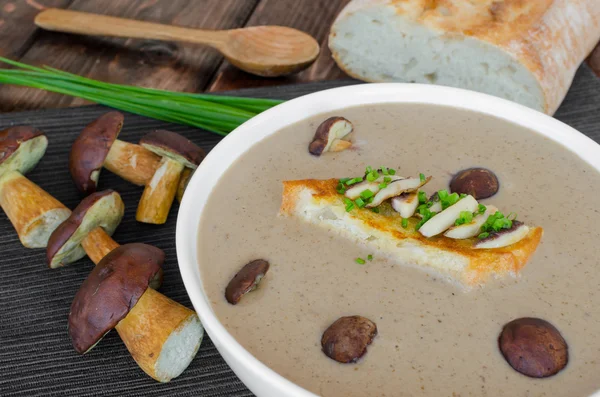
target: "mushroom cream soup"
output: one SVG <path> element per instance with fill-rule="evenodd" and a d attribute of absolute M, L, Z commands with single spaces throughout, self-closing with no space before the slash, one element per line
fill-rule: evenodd
<path fill-rule="evenodd" d="M 549 139 L 506 121 L 451 108 L 414 104 L 388 104 L 356 107 L 314 117 L 289 126 L 252 147 L 233 164 L 211 194 L 201 220 L 198 254 L 205 291 L 219 320 L 246 349 L 276 372 L 314 393 L 325 396 L 587 396 L 600 388 L 600 247 L 597 241 L 600 210 L 594 205 L 600 195 L 600 175 L 576 155 Z M 362 175 L 366 166 L 395 168 L 400 175 L 419 177 L 419 172 L 434 178 L 422 189 L 429 193 L 446 188 L 456 171 L 479 166 L 493 171 L 499 180 L 498 194 L 478 201 L 486 206 L 492 204 L 505 213 L 517 212 L 519 221 L 545 229 L 541 242 L 518 276 L 492 280 L 467 292 L 426 269 L 399 263 L 365 245 L 300 220 L 279 216 L 284 180 L 341 178 Z M 555 375 L 540 379 L 526 376 L 512 368 L 499 350 L 499 336 L 504 326 L 524 316 L 543 319 L 556 328 L 568 346 L 568 365 Z M 343 316 L 361 316 L 376 324 L 377 331 L 363 356 L 354 363 L 342 364 L 326 356 L 320 343 L 326 329 Z M 326 152 L 317 157 L 307 150 L 318 126 L 330 116 L 343 116 L 354 125 L 352 148 L 339 152 Z M 263 271 L 268 270 L 257 289 L 242 296 L 225 297 L 225 290 L 245 265 L 260 258 Z M 365 258 L 365 264 L 357 263 L 356 258 Z"/>

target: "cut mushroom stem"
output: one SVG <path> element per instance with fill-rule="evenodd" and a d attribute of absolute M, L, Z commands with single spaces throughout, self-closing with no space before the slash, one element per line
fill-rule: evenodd
<path fill-rule="evenodd" d="M 164 252 L 157 248 L 143 244 L 125 244 L 113 250 L 101 260 L 82 284 L 73 301 L 69 314 L 69 332 L 74 348 L 78 353 L 83 354 L 91 350 L 111 329 L 116 328 L 135 361 L 151 377 L 161 382 L 167 382 L 182 373 L 197 353 L 203 338 L 204 330 L 196 314 L 192 311 L 151 289 L 149 284 L 159 272 L 164 259 Z"/>
<path fill-rule="evenodd" d="M 13 225 L 22 244 L 28 248 L 41 248 L 46 247 L 49 238 L 52 233 L 70 214 L 70 210 L 44 190 L 17 171 L 7 171 L 0 179 L 0 205 Z"/>
<path fill-rule="evenodd" d="M 161 224 L 165 223 L 180 182 L 180 177 L 185 167 L 195 170 L 205 156 L 202 149 L 184 137 L 174 132 L 163 130 L 158 130 L 149 133 L 140 140 L 140 144 L 146 149 L 162 157 L 160 164 L 150 181 L 146 186 L 142 197 L 139 203 L 135 219 L 141 222 L 155 224 Z"/>
<path fill-rule="evenodd" d="M 170 299 L 164 295 L 152 289 L 148 288 L 125 318 L 118 323 L 115 328 L 134 359 L 143 371 L 156 380 L 162 382 L 166 382 L 180 375 L 190 363 L 199 349 L 203 336 L 203 328 L 195 312 Z"/>
<path fill-rule="evenodd" d="M 90 232 L 81 242 L 81 245 L 89 258 L 97 265 L 106 255 L 119 246 L 117 242 L 113 240 L 111 236 L 106 233 L 101 227 L 97 227 Z"/>
<path fill-rule="evenodd" d="M 418 192 L 412 192 L 410 193 L 405 193 L 399 196 L 392 198 L 391 203 L 393 209 L 399 213 L 402 218 L 409 218 L 413 216 L 419 204 L 418 196 Z"/>
<path fill-rule="evenodd" d="M 431 175 L 424 180 L 419 179 L 421 178 L 411 178 L 392 180 L 388 185 L 388 186 L 380 190 L 374 197 L 371 203 L 367 204 L 366 207 L 370 208 L 378 206 L 388 199 L 406 193 L 416 191 L 431 180 Z"/>
<path fill-rule="evenodd" d="M 473 237 L 481 233 L 481 226 L 486 222 L 489 217 L 498 211 L 498 209 L 492 205 L 488 205 L 485 212 L 474 217 L 470 223 L 457 226 L 453 226 L 447 230 L 444 234 L 447 237 L 455 239 L 465 239 Z"/>
<path fill-rule="evenodd" d="M 161 224 L 165 223 L 178 188 L 180 176 L 184 168 L 184 165 L 170 158 L 164 157 L 152 178 L 145 188 L 137 209 L 136 217 L 136 221 L 153 224 Z"/>
<path fill-rule="evenodd" d="M 473 248 L 480 249 L 489 249 L 505 247 L 516 243 L 526 237 L 529 232 L 529 227 L 518 221 L 512 221 L 512 227 L 508 229 L 503 229 L 497 232 L 492 233 L 487 237 L 476 242 Z"/>
<path fill-rule="evenodd" d="M 161 159 L 159 156 L 144 148 L 140 145 L 126 142 L 117 139 L 113 143 L 108 153 L 104 162 L 104 168 L 132 183 L 139 186 L 143 186 L 150 182 L 156 170 L 159 166 Z"/>
<path fill-rule="evenodd" d="M 176 196 L 178 201 L 181 202 L 183 198 L 184 193 L 190 180 L 194 173 L 194 170 L 190 169 L 191 168 L 186 168 L 182 173 L 180 179 L 177 190 Z"/>
<path fill-rule="evenodd" d="M 477 210 L 478 204 L 476 200 L 472 196 L 468 195 L 453 205 L 447 208 L 427 221 L 418 231 L 425 237 L 433 237 L 443 232 L 453 225 L 456 220 L 460 215 L 460 212 L 465 211 L 473 212 Z"/>

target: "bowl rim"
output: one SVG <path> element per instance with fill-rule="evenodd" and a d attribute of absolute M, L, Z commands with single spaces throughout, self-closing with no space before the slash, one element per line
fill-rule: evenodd
<path fill-rule="evenodd" d="M 542 113 L 513 102 L 481 93 L 451 87 L 398 83 L 373 83 L 345 86 L 312 93 L 287 101 L 258 115 L 241 125 L 221 140 L 202 162 L 189 182 L 179 209 L 176 230 L 176 249 L 180 272 L 189 297 L 205 328 L 218 350 L 224 349 L 235 357 L 248 373 L 276 390 L 283 390 L 289 395 L 305 397 L 317 396 L 280 375 L 257 359 L 237 342 L 216 317 L 204 292 L 197 257 L 197 246 L 200 218 L 210 192 L 220 178 L 241 154 L 266 137 L 295 122 L 320 114 L 354 106 L 389 103 L 433 105 L 457 108 L 499 118 L 529 129 L 560 144 L 566 149 L 571 151 L 600 172 L 600 146 L 595 141 L 560 121 Z"/>

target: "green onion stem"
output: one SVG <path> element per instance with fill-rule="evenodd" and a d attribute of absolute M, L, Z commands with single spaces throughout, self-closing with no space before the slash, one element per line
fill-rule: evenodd
<path fill-rule="evenodd" d="M 78 97 L 108 106 L 164 121 L 190 125 L 214 132 L 220 135 L 225 135 L 246 121 L 260 113 L 282 102 L 281 100 L 251 98 L 179 92 L 150 88 L 108 83 L 91 79 L 46 66 L 38 67 L 0 57 L 0 61 L 19 69 L 0 69 L 0 83 L 25 86 Z"/>

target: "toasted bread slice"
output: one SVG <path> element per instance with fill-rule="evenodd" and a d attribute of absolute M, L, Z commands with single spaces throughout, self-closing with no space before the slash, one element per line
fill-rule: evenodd
<path fill-rule="evenodd" d="M 376 213 L 369 209 L 356 208 L 346 213 L 343 196 L 336 192 L 337 179 L 327 180 L 305 180 L 285 181 L 280 215 L 294 217 L 313 224 L 325 228 L 342 236 L 365 244 L 401 264 L 410 265 L 427 270 L 433 270 L 448 280 L 466 289 L 483 285 L 493 277 L 516 276 L 525 265 L 538 246 L 543 232 L 542 227 L 531 227 L 526 237 L 514 244 L 502 248 L 488 249 L 473 249 L 476 239 L 459 240 L 448 238 L 442 235 L 431 238 L 423 237 L 415 228 L 418 218 L 410 218 L 408 228 L 401 227 L 402 218 L 385 202 L 380 208 L 380 212 Z"/>

